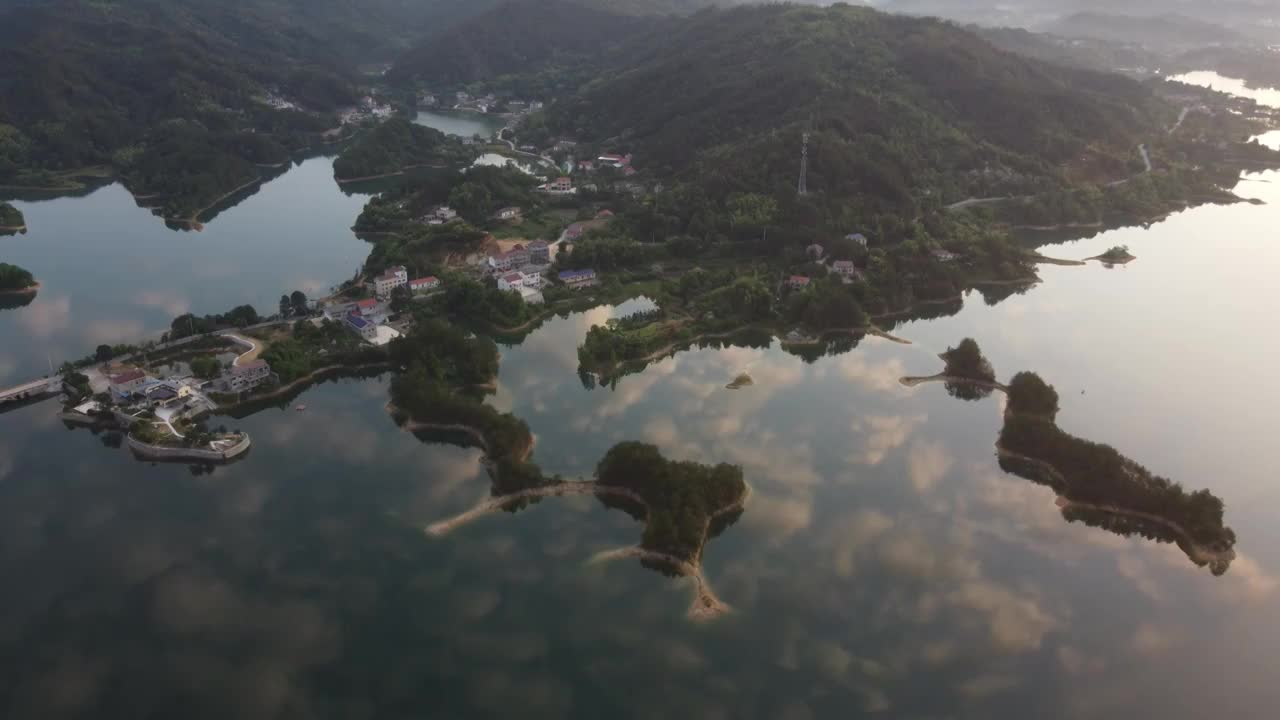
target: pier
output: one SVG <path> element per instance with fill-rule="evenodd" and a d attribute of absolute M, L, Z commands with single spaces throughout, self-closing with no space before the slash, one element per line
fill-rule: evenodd
<path fill-rule="evenodd" d="M 0 405 L 11 402 L 15 402 L 58 392 L 62 389 L 62 378 L 56 375 L 51 377 L 36 380 L 2 389 L 0 389 Z"/>

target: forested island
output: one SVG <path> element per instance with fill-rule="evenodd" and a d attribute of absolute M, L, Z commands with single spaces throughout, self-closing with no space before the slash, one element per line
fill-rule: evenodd
<path fill-rule="evenodd" d="M 341 183 L 396 175 L 414 167 L 433 166 L 444 167 L 462 165 L 474 159 L 474 153 L 438 130 L 413 123 L 402 117 L 395 117 L 367 130 L 348 146 L 334 162 L 334 177 Z"/>
<path fill-rule="evenodd" d="M 1063 431 L 1055 424 L 1060 401 L 1056 390 L 1033 372 L 1018 372 L 1006 386 L 998 386 L 1009 396 L 996 446 L 1002 470 L 1050 487 L 1059 495 L 1058 504 L 1067 520 L 1078 520 L 1124 535 L 1138 534 L 1148 538 L 1177 544 L 1196 565 L 1209 567 L 1215 576 L 1225 573 L 1234 557 L 1235 533 L 1224 524 L 1224 503 L 1206 489 L 1188 492 L 1177 483 L 1153 473 L 1110 446 L 1078 438 Z M 949 382 L 964 382 L 964 378 L 949 373 L 963 368 L 952 368 L 948 361 Z M 986 386 L 987 380 L 971 377 L 970 381 Z"/>
<path fill-rule="evenodd" d="M 22 213 L 10 204 L 5 202 L 0 202 L 0 235 L 13 234 L 26 230 L 25 220 Z"/>
<path fill-rule="evenodd" d="M 34 293 L 38 287 L 36 280 L 30 272 L 16 265 L 0 262 L 0 294 L 27 294 Z"/>

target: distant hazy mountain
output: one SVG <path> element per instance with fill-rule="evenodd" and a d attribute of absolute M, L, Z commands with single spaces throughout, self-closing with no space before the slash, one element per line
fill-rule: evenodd
<path fill-rule="evenodd" d="M 1050 33 L 1067 37 L 1083 37 L 1144 46 L 1160 50 L 1173 50 L 1245 42 L 1245 36 L 1228 28 L 1181 15 L 1135 16 L 1084 12 L 1071 15 L 1047 24 L 1043 29 Z"/>

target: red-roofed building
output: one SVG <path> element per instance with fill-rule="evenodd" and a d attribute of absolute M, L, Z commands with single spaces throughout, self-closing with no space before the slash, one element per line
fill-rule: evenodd
<path fill-rule="evenodd" d="M 614 217 L 614 213 L 608 209 L 602 209 L 596 214 L 595 219 L 609 219 Z"/>
<path fill-rule="evenodd" d="M 544 192 L 556 194 L 570 194 L 575 192 L 571 179 L 566 176 L 562 176 L 553 181 L 547 183 L 539 188 Z"/>
<path fill-rule="evenodd" d="M 788 285 L 794 289 L 801 289 L 807 287 L 810 283 L 810 278 L 799 275 L 792 275 L 788 280 Z"/>
<path fill-rule="evenodd" d="M 113 395 L 121 398 L 126 397 L 140 388 L 147 380 L 147 374 L 140 369 L 133 368 L 108 376 L 109 388 Z"/>
<path fill-rule="evenodd" d="M 499 277 L 497 281 L 498 289 L 504 291 L 517 290 L 524 285 L 524 276 L 520 273 L 516 272 L 512 272 Z"/>
<path fill-rule="evenodd" d="M 356 301 L 356 306 L 359 312 L 362 316 L 366 316 L 376 314 L 380 305 L 379 300 L 372 298 L 368 298 Z"/>

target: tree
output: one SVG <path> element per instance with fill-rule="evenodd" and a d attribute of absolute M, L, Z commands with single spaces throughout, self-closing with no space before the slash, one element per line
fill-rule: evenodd
<path fill-rule="evenodd" d="M 390 306 L 393 312 L 399 313 L 404 311 L 408 307 L 412 297 L 411 291 L 406 286 L 399 286 L 392 290 L 390 298 Z"/>
<path fill-rule="evenodd" d="M 113 356 L 113 352 L 111 346 L 104 344 L 100 344 L 95 351 L 95 359 L 100 362 L 104 362 L 110 360 Z"/>
<path fill-rule="evenodd" d="M 945 374 L 968 379 L 990 382 L 994 381 L 995 375 L 990 363 L 983 355 L 976 341 L 971 338 L 964 338 L 956 347 L 948 349 L 942 356 L 946 364 Z"/>
<path fill-rule="evenodd" d="M 1058 402 L 1059 398 L 1055 389 L 1043 381 L 1036 373 L 1024 371 L 1018 373 L 1010 380 L 1008 392 L 1009 396 L 1008 412 L 1016 414 L 1023 414 L 1043 416 L 1051 420 L 1055 417 L 1059 407 Z"/>
<path fill-rule="evenodd" d="M 304 315 L 307 313 L 307 297 L 301 290 L 295 290 L 290 296 L 290 302 L 295 314 Z"/>
<path fill-rule="evenodd" d="M 208 380 L 217 377 L 221 371 L 221 366 L 216 357 L 208 355 L 200 355 L 191 360 L 190 365 L 193 375 L 199 378 Z"/>
<path fill-rule="evenodd" d="M 289 296 L 285 295 L 282 295 L 279 301 L 279 312 L 282 318 L 290 316 L 292 309 L 292 303 Z"/>

